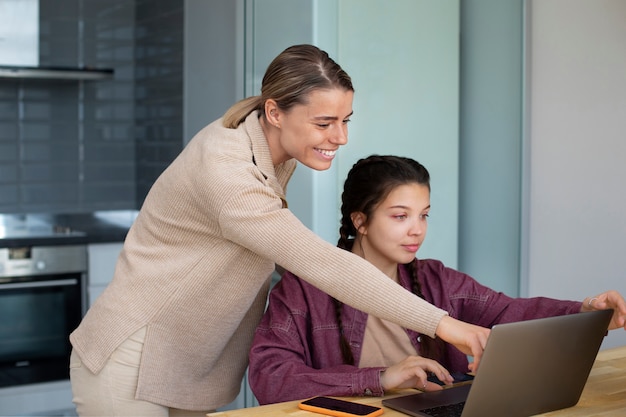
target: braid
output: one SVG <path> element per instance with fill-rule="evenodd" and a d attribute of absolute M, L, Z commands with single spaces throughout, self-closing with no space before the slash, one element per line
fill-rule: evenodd
<path fill-rule="evenodd" d="M 341 226 L 339 231 L 340 235 L 337 245 L 340 248 L 351 252 L 352 246 L 353 248 L 354 240 L 350 238 L 356 234 L 354 227 L 349 217 L 346 224 L 346 219 L 342 218 L 341 221 Z"/>
<path fill-rule="evenodd" d="M 335 309 L 336 318 L 340 333 L 340 347 L 344 363 L 350 365 L 354 365 L 354 358 L 349 344 L 344 332 L 342 317 L 343 303 L 333 297 L 333 302 Z M 351 235 L 350 230 L 355 228 L 354 227 L 349 219 L 347 224 L 342 217 L 342 224 L 340 228 L 340 237 L 337 246 L 342 249 L 349 251 L 351 250 L 354 242 L 354 240 L 349 238 Z"/>
<path fill-rule="evenodd" d="M 341 315 L 343 308 L 343 303 L 333 298 L 335 309 L 337 322 L 339 327 L 340 335 L 340 347 L 344 363 L 350 365 L 354 365 L 354 358 L 349 344 L 346 337 L 345 337 Z"/>
<path fill-rule="evenodd" d="M 445 349 L 445 343 L 439 338 L 434 339 L 424 334 L 420 334 L 419 339 L 419 354 L 424 357 L 439 361 L 442 359 Z M 420 298 L 424 299 L 418 277 L 418 260 L 414 259 L 413 261 L 405 265 L 407 268 L 412 280 L 412 292 Z"/>

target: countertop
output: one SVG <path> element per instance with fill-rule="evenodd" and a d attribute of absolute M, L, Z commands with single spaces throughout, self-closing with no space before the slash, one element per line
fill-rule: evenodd
<path fill-rule="evenodd" d="M 87 213 L 44 213 L 22 214 L 0 214 L 0 247 L 40 246 L 123 242 L 129 229 L 137 216 L 137 210 L 109 210 Z"/>

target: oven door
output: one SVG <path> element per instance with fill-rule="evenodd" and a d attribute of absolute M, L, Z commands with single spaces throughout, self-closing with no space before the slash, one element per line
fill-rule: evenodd
<path fill-rule="evenodd" d="M 30 277 L 3 278 L 0 283 L 0 387 L 12 386 L 68 379 L 70 374 L 68 370 L 70 351 L 69 335 L 78 325 L 81 319 L 81 288 L 84 274 L 78 273 L 46 275 Z"/>

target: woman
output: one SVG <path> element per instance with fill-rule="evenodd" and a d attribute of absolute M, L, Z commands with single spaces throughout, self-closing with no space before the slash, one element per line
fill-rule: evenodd
<path fill-rule="evenodd" d="M 262 83 L 261 95 L 242 100 L 226 112 L 225 116 L 201 130 L 156 181 L 126 239 L 112 282 L 96 301 L 70 339 L 73 346 L 70 373 L 75 404 L 80 415 L 201 415 L 230 402 L 238 395 L 254 330 L 264 310 L 270 275 L 277 264 L 300 275 L 304 279 L 346 303 L 431 336 L 436 335 L 479 357 L 489 330 L 461 322 L 390 282 L 380 271 L 362 259 L 327 243 L 303 226 L 287 208 L 284 190 L 297 162 L 316 170 L 328 170 L 338 149 L 347 142 L 347 125 L 352 114 L 353 87 L 350 78 L 326 53 L 311 45 L 298 45 L 286 49 L 269 65 Z M 353 291 L 355 283 L 361 290 Z"/>
<path fill-rule="evenodd" d="M 380 395 L 390 389 L 414 387 L 425 390 L 441 389 L 440 385 L 428 379 L 430 374 L 441 383 L 450 384 L 451 374 L 463 377 L 468 368 L 467 356 L 442 341 L 372 316 L 342 303 L 288 272 L 271 292 L 267 311 L 256 331 L 250 355 L 249 379 L 251 388 L 261 404 L 299 399 L 320 395 L 343 396 Z M 394 282 L 447 311 L 456 318 L 481 326 L 490 327 L 494 324 L 608 308 L 616 309 L 610 328 L 625 327 L 626 304 L 620 294 L 612 291 L 578 302 L 540 298 L 512 298 L 483 286 L 467 275 L 446 267 L 435 259 L 418 260 L 414 256 L 425 240 L 430 204 L 429 173 L 422 165 L 411 159 L 391 156 L 371 156 L 356 163 L 347 176 L 342 197 L 340 238 L 338 246 L 367 260 L 387 275 L 390 282 Z"/>

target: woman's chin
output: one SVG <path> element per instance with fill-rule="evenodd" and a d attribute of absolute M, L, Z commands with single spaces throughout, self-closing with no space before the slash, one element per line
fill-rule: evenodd
<path fill-rule="evenodd" d="M 327 170 L 331 167 L 332 163 L 332 160 L 321 160 L 317 159 L 319 160 L 315 160 L 299 161 L 299 162 L 308 167 L 314 170 L 319 171 L 323 171 Z"/>

